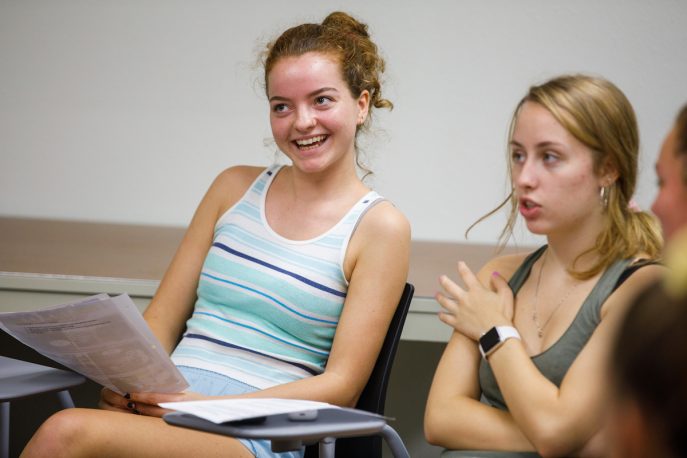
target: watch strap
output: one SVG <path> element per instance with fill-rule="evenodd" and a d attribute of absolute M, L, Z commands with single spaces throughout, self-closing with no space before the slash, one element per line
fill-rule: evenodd
<path fill-rule="evenodd" d="M 513 338 L 521 340 L 520 334 L 515 327 L 509 326 L 495 326 L 481 336 L 479 340 L 479 348 L 482 355 L 485 358 L 495 351 L 498 348 L 508 339 Z"/>

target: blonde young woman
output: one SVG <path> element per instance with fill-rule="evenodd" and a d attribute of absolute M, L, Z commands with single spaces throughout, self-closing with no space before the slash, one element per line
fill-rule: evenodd
<path fill-rule="evenodd" d="M 634 112 L 626 97 L 617 87 L 604 79 L 581 75 L 557 77 L 541 85 L 532 87 L 515 109 L 510 134 L 511 217 L 503 234 L 509 234 L 519 213 L 530 232 L 546 236 L 547 244 L 532 253 L 494 258 L 475 275 L 463 262 L 457 265 L 463 288 L 444 275 L 439 279 L 443 291 L 435 296 L 444 309 L 439 319 L 455 329 L 437 369 L 427 402 L 424 431 L 429 442 L 447 448 L 445 456 L 458 457 L 545 456 L 594 455 L 596 434 L 600 430 L 608 386 L 604 377 L 605 362 L 618 318 L 634 293 L 658 276 L 662 267 L 650 265 L 661 249 L 660 231 L 650 215 L 630 208 L 637 175 L 638 135 Z"/>
<path fill-rule="evenodd" d="M 271 127 L 276 144 L 292 163 L 288 166 L 232 167 L 219 174 L 200 204 L 186 234 L 144 317 L 190 384 L 190 391 L 176 394 L 132 393 L 124 397 L 104 389 L 100 409 L 65 409 L 46 421 L 29 443 L 22 456 L 271 457 L 293 457 L 301 453 L 273 454 L 268 441 L 239 440 L 170 426 L 162 421 L 159 402 L 232 397 L 266 397 L 312 399 L 352 407 L 367 382 L 407 277 L 410 235 L 408 221 L 394 206 L 366 186 L 357 175 L 355 138 L 368 123 L 371 110 L 392 105 L 381 96 L 380 75 L 385 66 L 368 34 L 367 26 L 344 13 L 332 13 L 320 24 L 303 24 L 287 30 L 266 49 L 265 82 Z"/>

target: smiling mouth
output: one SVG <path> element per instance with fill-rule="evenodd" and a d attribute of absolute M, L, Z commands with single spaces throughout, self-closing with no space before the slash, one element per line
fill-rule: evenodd
<path fill-rule="evenodd" d="M 307 139 L 297 140 L 293 142 L 297 146 L 299 150 L 308 150 L 316 148 L 326 141 L 328 137 L 327 135 L 321 135 L 313 137 Z"/>

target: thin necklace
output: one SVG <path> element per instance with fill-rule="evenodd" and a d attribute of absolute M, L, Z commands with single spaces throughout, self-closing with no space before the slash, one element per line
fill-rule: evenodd
<path fill-rule="evenodd" d="M 546 321 L 542 324 L 540 324 L 538 309 L 538 299 L 539 289 L 545 264 L 547 258 L 548 250 L 545 252 L 539 272 L 535 290 L 532 318 L 533 321 L 537 330 L 538 337 L 541 339 L 543 336 L 543 331 L 557 311 L 579 284 L 579 282 L 572 286 L 560 301 L 556 305 Z"/>

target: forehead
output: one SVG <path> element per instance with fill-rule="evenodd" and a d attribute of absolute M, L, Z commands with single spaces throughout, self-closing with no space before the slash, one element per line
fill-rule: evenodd
<path fill-rule="evenodd" d="M 677 144 L 677 133 L 674 127 L 668 134 L 665 139 L 662 146 L 657 164 L 657 167 L 663 167 L 670 168 L 677 167 L 679 162 L 676 154 Z"/>
<path fill-rule="evenodd" d="M 537 103 L 528 101 L 523 104 L 516 116 L 513 134 L 513 140 L 521 143 L 526 142 L 536 142 L 534 143 L 549 141 L 568 142 L 579 142 L 574 137 L 553 115 L 548 109 Z"/>
<path fill-rule="evenodd" d="M 330 54 L 310 52 L 297 56 L 291 56 L 280 58 L 273 66 L 268 76 L 268 95 L 271 96 L 300 89 L 315 90 L 325 87 L 339 88 L 346 85 L 342 77 L 340 64 L 336 56 Z"/>

